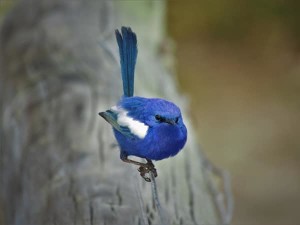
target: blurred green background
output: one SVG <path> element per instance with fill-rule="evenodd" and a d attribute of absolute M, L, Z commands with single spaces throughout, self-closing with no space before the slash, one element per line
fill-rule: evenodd
<path fill-rule="evenodd" d="M 300 137 L 299 133 L 300 123 L 300 66 L 299 62 L 300 32 L 300 1 L 266 0 L 226 0 L 202 1 L 191 0 L 187 1 L 168 1 L 168 14 L 167 19 L 168 33 L 176 42 L 176 65 L 181 89 L 191 98 L 191 113 L 195 122 L 198 133 L 199 141 L 208 157 L 216 164 L 229 170 L 232 174 L 235 203 L 234 219 L 233 224 L 238 225 L 267 225 L 298 224 L 300 220 Z"/>

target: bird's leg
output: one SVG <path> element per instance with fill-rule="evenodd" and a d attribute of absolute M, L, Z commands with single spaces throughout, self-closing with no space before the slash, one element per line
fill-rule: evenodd
<path fill-rule="evenodd" d="M 147 174 L 151 172 L 153 173 L 154 177 L 157 177 L 157 172 L 155 167 L 151 160 L 147 159 L 146 158 L 147 162 L 145 165 L 146 166 L 140 166 L 138 170 L 139 171 L 141 176 L 143 177 L 145 181 L 150 182 L 151 182 L 151 179 L 148 177 L 146 177 L 146 173 Z"/>
<path fill-rule="evenodd" d="M 143 167 L 147 167 L 147 164 L 145 163 L 143 163 L 129 159 L 128 160 L 128 156 L 126 155 L 121 154 L 121 157 L 120 157 L 122 161 L 128 163 L 136 165 Z"/>
<path fill-rule="evenodd" d="M 121 153 L 121 157 L 120 157 L 123 162 L 129 163 L 140 166 L 138 170 L 139 171 L 141 176 L 143 177 L 145 181 L 150 182 L 151 182 L 151 179 L 148 177 L 146 177 L 146 174 L 150 172 L 152 172 L 154 175 L 154 177 L 157 177 L 157 172 L 154 165 L 151 160 L 147 159 L 146 158 L 147 162 L 148 163 L 144 163 L 138 162 L 130 159 L 129 160 L 127 155 Z"/>
<path fill-rule="evenodd" d="M 154 177 L 157 177 L 157 172 L 155 167 L 151 160 L 147 159 L 146 158 L 147 162 L 147 163 L 142 166 L 139 167 L 138 171 L 139 171 L 141 176 L 143 177 L 145 181 L 150 182 L 151 182 L 151 179 L 148 177 L 146 177 L 146 174 L 149 174 L 151 172 L 153 173 Z"/>
<path fill-rule="evenodd" d="M 151 172 L 153 172 L 154 177 L 157 177 L 157 172 L 155 167 L 152 161 L 148 159 L 146 159 L 147 161 L 147 165 L 148 163 Z"/>

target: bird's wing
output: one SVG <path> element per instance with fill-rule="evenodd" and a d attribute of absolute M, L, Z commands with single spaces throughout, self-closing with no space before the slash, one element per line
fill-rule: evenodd
<path fill-rule="evenodd" d="M 125 136 L 127 137 L 134 138 L 137 136 L 133 134 L 132 133 L 128 127 L 126 126 L 121 126 L 118 122 L 118 112 L 112 111 L 113 110 L 108 110 L 104 112 L 100 112 L 99 115 L 102 117 L 109 123 L 117 130 Z"/>

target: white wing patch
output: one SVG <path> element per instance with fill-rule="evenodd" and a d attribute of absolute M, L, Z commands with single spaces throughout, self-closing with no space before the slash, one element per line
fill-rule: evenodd
<path fill-rule="evenodd" d="M 149 126 L 148 126 L 142 122 L 139 121 L 132 118 L 127 115 L 128 113 L 129 112 L 124 109 L 120 107 L 114 106 L 110 109 L 113 111 L 118 113 L 118 117 L 117 121 L 120 126 L 124 126 L 128 127 L 132 134 L 136 135 L 137 136 L 142 139 L 147 135 L 148 130 Z"/>

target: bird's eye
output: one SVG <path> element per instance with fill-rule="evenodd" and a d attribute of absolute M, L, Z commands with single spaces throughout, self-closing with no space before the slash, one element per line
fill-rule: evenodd
<path fill-rule="evenodd" d="M 159 121 L 162 121 L 162 117 L 159 115 L 155 115 L 155 119 Z"/>
<path fill-rule="evenodd" d="M 178 123 L 179 119 L 179 117 L 176 117 L 175 122 L 176 123 Z"/>

